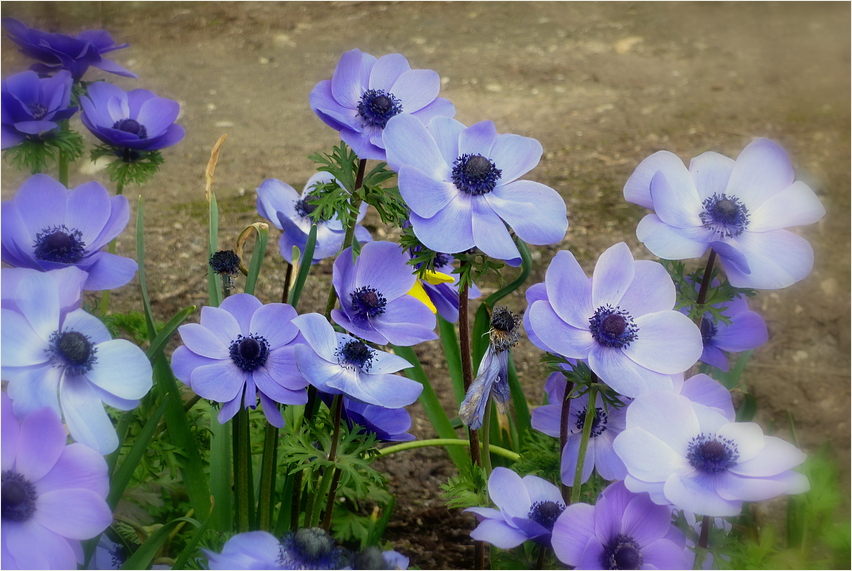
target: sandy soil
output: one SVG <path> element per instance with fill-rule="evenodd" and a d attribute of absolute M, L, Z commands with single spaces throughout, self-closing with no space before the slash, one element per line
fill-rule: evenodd
<path fill-rule="evenodd" d="M 157 314 L 164 319 L 188 304 L 202 305 L 206 301 L 204 171 L 211 147 L 221 134 L 228 134 L 216 173 L 216 189 L 222 208 L 222 244 L 233 241 L 244 226 L 257 220 L 253 191 L 265 178 L 279 178 L 300 189 L 313 170 L 307 154 L 329 150 L 338 137 L 311 113 L 306 97 L 316 82 L 330 77 L 340 53 L 355 47 L 377 56 L 402 52 L 416 68 L 434 69 L 442 76 L 442 94 L 456 104 L 458 119 L 467 124 L 490 118 L 499 130 L 537 138 L 546 155 L 529 177 L 558 189 L 567 202 L 571 227 L 560 246 L 535 249 L 537 263 L 531 283 L 541 282 L 549 260 L 558 249 L 570 248 L 588 271 L 604 248 L 624 239 L 638 258 L 652 258 L 634 236 L 644 209 L 623 201 L 622 185 L 642 158 L 664 148 L 687 160 L 709 149 L 734 157 L 753 137 L 764 136 L 780 142 L 789 152 L 799 176 L 819 194 L 829 213 L 819 224 L 800 230 L 817 252 L 814 270 L 807 279 L 785 290 L 761 293 L 753 304 L 766 318 L 771 341 L 756 351 L 745 380 L 760 404 L 759 422 L 786 437 L 788 410 L 795 420 L 800 445 L 807 451 L 831 440 L 848 491 L 850 452 L 850 231 L 850 7 L 845 3 L 384 3 L 230 3 L 135 2 L 5 3 L 0 11 L 37 28 L 74 34 L 83 29 L 104 28 L 131 48 L 110 54 L 141 79 L 106 78 L 126 89 L 144 87 L 181 103 L 186 140 L 164 153 L 166 165 L 150 184 L 126 192 L 146 198 L 149 281 Z M 470 565 L 467 516 L 448 517 L 435 491 L 451 472 L 442 452 L 438 450 L 384 462 L 401 503 L 388 536 L 423 569 Z M 523 342 L 515 357 L 531 402 L 541 399 L 545 371 L 532 344 Z M 272 243 L 259 296 L 267 301 L 277 300 L 284 267 Z M 421 350 L 448 405 L 451 399 L 436 345 Z M 3 77 L 30 65 L 4 36 L 2 43 Z M 113 295 L 118 308 L 136 307 L 137 287 L 132 283 Z M 3 163 L 3 198 L 10 197 L 22 178 Z M 72 185 L 105 176 L 74 165 Z M 325 289 L 307 297 L 301 311 L 319 310 Z M 430 437 L 431 429 L 415 405 L 415 432 Z M 331 272 L 329 262 L 319 268 L 316 291 Z M 521 291 L 508 302 L 516 311 L 525 308 Z M 119 241 L 119 252 L 132 251 L 130 236 Z"/>

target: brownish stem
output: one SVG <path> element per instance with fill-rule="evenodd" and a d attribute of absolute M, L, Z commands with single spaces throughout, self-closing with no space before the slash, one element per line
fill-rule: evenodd
<path fill-rule="evenodd" d="M 711 519 L 709 515 L 704 515 L 702 521 L 702 525 L 701 532 L 699 540 L 699 547 L 706 549 L 708 548 L 709 540 L 709 533 L 711 525 Z"/>
<path fill-rule="evenodd" d="M 284 261 L 287 265 L 282 293 L 282 299 L 281 303 L 287 304 L 288 302 L 289 293 L 293 270 L 293 265 Z"/>
<path fill-rule="evenodd" d="M 570 408 L 570 400 L 569 396 L 573 388 L 573 383 L 566 380 L 566 384 L 565 391 L 561 405 L 560 424 L 560 458 L 563 453 L 568 440 L 569 435 L 568 424 Z M 570 487 L 563 482 L 560 482 L 561 491 L 563 499 L 566 505 L 570 505 Z"/>
<path fill-rule="evenodd" d="M 700 287 L 698 296 L 696 301 L 696 305 L 704 305 L 705 303 L 711 280 L 711 276 L 716 256 L 715 250 L 711 249 L 705 269 L 704 275 Z"/>

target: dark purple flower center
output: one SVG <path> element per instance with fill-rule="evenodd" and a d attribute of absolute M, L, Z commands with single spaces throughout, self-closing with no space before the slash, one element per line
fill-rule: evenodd
<path fill-rule="evenodd" d="M 46 228 L 36 235 L 34 246 L 34 256 L 40 260 L 59 263 L 74 264 L 84 257 L 86 244 L 82 241 L 82 233 L 74 228 L 70 230 L 64 225 Z"/>
<path fill-rule="evenodd" d="M 599 436 L 607 430 L 607 423 L 608 417 L 606 412 L 601 407 L 596 407 L 595 411 L 595 415 L 592 420 L 592 424 L 590 436 L 592 438 Z M 576 428 L 581 431 L 583 430 L 585 424 L 585 420 L 588 408 L 584 408 L 580 411 L 577 414 Z"/>
<path fill-rule="evenodd" d="M 114 122 L 113 128 L 118 130 L 137 135 L 141 139 L 147 139 L 147 128 L 134 119 L 129 118 Z"/>
<path fill-rule="evenodd" d="M 589 319 L 590 331 L 597 342 L 602 345 L 615 348 L 624 348 L 637 338 L 638 328 L 629 313 L 620 308 L 607 305 L 598 308 L 593 316 Z"/>
<path fill-rule="evenodd" d="M 703 317 L 700 324 L 700 330 L 704 344 L 707 344 L 717 333 L 717 327 L 712 318 L 708 314 Z"/>
<path fill-rule="evenodd" d="M 362 286 L 350 294 L 352 304 L 355 310 L 361 317 L 368 318 L 375 317 L 384 313 L 387 303 L 386 299 L 379 291 L 372 287 L 368 286 Z"/>
<path fill-rule="evenodd" d="M 468 194 L 476 196 L 492 192 L 501 178 L 502 170 L 497 168 L 494 162 L 479 154 L 464 154 L 455 160 L 452 171 L 452 181 L 458 189 Z"/>
<path fill-rule="evenodd" d="M 50 337 L 47 352 L 53 366 L 63 369 L 66 375 L 79 376 L 91 371 L 96 360 L 97 348 L 89 337 L 76 331 L 55 331 Z"/>
<path fill-rule="evenodd" d="M 369 546 L 355 555 L 352 568 L 356 570 L 369 570 L 388 569 L 392 568 L 385 559 L 380 549 L 374 546 Z"/>
<path fill-rule="evenodd" d="M 352 369 L 357 369 L 365 373 L 370 370 L 376 352 L 364 342 L 356 339 L 351 339 L 338 348 L 335 354 L 338 358 L 338 361 L 341 366 Z"/>
<path fill-rule="evenodd" d="M 433 260 L 433 267 L 437 269 L 451 264 L 453 259 L 452 255 L 443 253 L 436 253 Z"/>
<path fill-rule="evenodd" d="M 233 250 L 226 250 L 222 251 L 218 251 L 211 256 L 208 263 L 215 273 L 223 275 L 235 275 L 239 272 L 240 258 Z"/>
<path fill-rule="evenodd" d="M 701 471 L 711 473 L 723 472 L 736 465 L 739 457 L 737 445 L 733 440 L 720 437 L 716 435 L 701 433 L 689 443 L 687 451 L 687 459 L 694 468 Z"/>
<path fill-rule="evenodd" d="M 520 323 L 520 316 L 513 313 L 505 307 L 499 306 L 494 309 L 492 314 L 490 336 L 490 341 L 497 353 L 507 350 L 517 344 L 520 333 L 518 327 Z"/>
<path fill-rule="evenodd" d="M 362 96 L 358 106 L 358 113 L 364 120 L 367 124 L 378 127 L 383 129 L 391 118 L 403 111 L 401 101 L 392 94 L 383 90 L 371 90 L 366 91 Z"/>
<path fill-rule="evenodd" d="M 34 120 L 41 120 L 47 115 L 48 111 L 47 107 L 39 103 L 28 103 L 28 108 Z"/>
<path fill-rule="evenodd" d="M 238 335 L 236 339 L 231 342 L 229 349 L 230 356 L 234 363 L 242 370 L 246 372 L 252 372 L 265 364 L 269 355 L 269 343 L 264 337 L 256 334 L 251 334 L 247 336 Z"/>
<path fill-rule="evenodd" d="M 534 502 L 531 507 L 527 517 L 531 520 L 545 527 L 548 531 L 552 531 L 555 523 L 558 518 L 567 507 L 561 502 L 555 502 L 547 500 Z"/>
<path fill-rule="evenodd" d="M 723 237 L 729 238 L 740 235 L 747 228 L 749 221 L 749 211 L 738 198 L 723 193 L 714 195 L 704 200 L 703 205 L 704 209 L 699 215 L 704 227 Z"/>
<path fill-rule="evenodd" d="M 7 470 L 2 472 L 0 487 L 0 510 L 2 510 L 2 519 L 6 521 L 23 522 L 31 518 L 35 511 L 37 496 L 35 486 L 19 473 Z"/>
<path fill-rule="evenodd" d="M 297 214 L 303 218 L 307 218 L 316 210 L 317 206 L 316 204 L 310 204 L 309 202 L 317 198 L 314 194 L 309 194 L 302 199 L 295 202 L 295 209 Z"/>
<path fill-rule="evenodd" d="M 619 534 L 610 541 L 605 547 L 602 555 L 601 568 L 609 570 L 634 570 L 641 569 L 643 564 L 643 557 L 639 544 L 630 536 Z"/>

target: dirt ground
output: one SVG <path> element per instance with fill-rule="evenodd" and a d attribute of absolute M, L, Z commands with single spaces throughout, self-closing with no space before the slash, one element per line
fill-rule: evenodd
<path fill-rule="evenodd" d="M 534 250 L 537 263 L 530 284 L 542 281 L 546 266 L 557 249 L 570 249 L 589 271 L 600 253 L 615 242 L 626 240 L 638 258 L 652 258 L 635 237 L 635 227 L 645 211 L 622 200 L 622 187 L 638 162 L 659 149 L 668 149 L 686 161 L 709 149 L 734 157 L 754 136 L 770 137 L 786 147 L 799 174 L 821 197 L 829 214 L 817 224 L 800 230 L 816 250 L 813 273 L 785 291 L 762 292 L 753 305 L 767 320 L 771 340 L 755 352 L 745 380 L 760 405 L 759 422 L 787 437 L 787 413 L 793 413 L 800 445 L 809 451 L 830 440 L 842 471 L 842 489 L 849 490 L 850 436 L 850 7 L 848 3 L 416 3 L 3 2 L 1 12 L 34 27 L 73 35 L 84 29 L 103 28 L 132 47 L 109 55 L 141 77 L 136 80 L 94 73 L 126 89 L 143 87 L 181 103 L 186 140 L 163 153 L 167 163 L 149 185 L 125 193 L 145 197 L 149 284 L 158 317 L 165 319 L 187 304 L 203 305 L 206 300 L 204 170 L 212 146 L 221 134 L 228 134 L 216 173 L 216 191 L 222 206 L 222 246 L 232 242 L 244 225 L 258 220 L 254 190 L 265 178 L 278 178 L 300 189 L 312 172 L 311 153 L 330 150 L 338 138 L 308 108 L 308 93 L 317 82 L 330 77 L 341 53 L 355 47 L 377 56 L 399 51 L 417 68 L 435 69 L 442 77 L 442 95 L 452 101 L 463 124 L 492 119 L 500 131 L 538 138 L 546 151 L 541 163 L 528 177 L 558 189 L 568 205 L 570 227 L 562 245 Z M 420 568 L 457 568 L 471 565 L 468 515 L 446 514 L 437 487 L 453 472 L 442 450 L 399 454 L 383 464 L 400 499 L 387 537 Z M 531 402 L 540 402 L 546 372 L 533 345 L 524 341 L 514 355 Z M 264 301 L 277 301 L 283 276 L 274 228 L 259 294 Z M 418 349 L 449 409 L 451 396 L 436 343 Z M 319 311 L 331 265 L 323 262 L 300 311 Z M 5 36 L 2 41 L 2 76 L 24 70 L 29 64 Z M 117 308 L 137 308 L 138 286 L 133 282 L 113 295 Z M 3 164 L 3 199 L 12 196 L 22 177 Z M 107 184 L 104 174 L 73 165 L 72 187 L 94 178 Z M 417 404 L 413 408 L 416 435 L 429 438 L 433 433 Z M 129 231 L 118 244 L 120 254 L 134 249 Z M 507 303 L 518 311 L 525 307 L 522 290 Z M 377 238 L 384 236 L 375 217 L 368 219 Z"/>

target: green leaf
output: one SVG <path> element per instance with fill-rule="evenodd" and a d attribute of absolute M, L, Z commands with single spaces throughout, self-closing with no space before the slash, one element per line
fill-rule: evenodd
<path fill-rule="evenodd" d="M 163 402 L 146 422 L 141 432 L 137 435 L 134 443 L 121 465 L 112 475 L 110 482 L 110 490 L 106 501 L 113 511 L 131 479 L 135 470 L 141 459 L 148 449 L 151 439 L 156 431 L 160 420 L 164 413 L 167 402 Z"/>
<path fill-rule="evenodd" d="M 288 303 L 295 308 L 297 307 L 301 294 L 303 288 L 306 281 L 312 265 L 313 256 L 315 249 L 317 233 L 317 224 L 312 224 L 301 260 L 297 277 L 289 293 Z"/>
<path fill-rule="evenodd" d="M 184 569 L 190 557 L 194 555 L 197 545 L 207 529 L 210 523 L 211 517 L 207 517 L 204 521 L 196 530 L 192 537 L 188 542 L 173 565 L 171 569 Z"/>
<path fill-rule="evenodd" d="M 736 414 L 736 422 L 750 422 L 755 416 L 757 409 L 757 402 L 754 396 L 748 393 L 744 393 L 744 398 Z"/>
<path fill-rule="evenodd" d="M 250 226 L 256 230 L 256 237 L 255 244 L 244 289 L 244 293 L 254 294 L 257 280 L 259 276 L 267 246 L 269 233 L 267 224 L 259 224 L 257 223 Z"/>
<path fill-rule="evenodd" d="M 144 201 L 141 194 L 138 199 L 136 231 L 136 249 L 140 290 L 148 332 L 149 339 L 153 341 L 156 337 L 157 333 L 150 302 L 150 299 L 147 287 L 145 263 L 144 228 Z"/>
<path fill-rule="evenodd" d="M 137 569 L 148 569 L 161 547 L 169 536 L 173 529 L 178 526 L 181 522 L 189 523 L 197 527 L 201 527 L 201 525 L 196 519 L 185 517 L 180 517 L 169 522 L 162 526 L 147 539 L 125 562 L 121 568 L 130 570 Z"/>
<path fill-rule="evenodd" d="M 463 383 L 463 376 L 460 351 L 457 333 L 455 325 L 447 321 L 439 315 L 437 318 L 438 322 L 439 331 L 450 378 L 456 401 L 459 405 L 463 402 L 465 395 Z"/>
<path fill-rule="evenodd" d="M 149 360 L 153 360 L 163 349 L 168 343 L 176 330 L 186 319 L 190 315 L 197 309 L 194 305 L 185 308 L 179 312 L 163 326 L 151 343 L 147 353 Z"/>
<path fill-rule="evenodd" d="M 215 195 L 211 191 L 210 195 L 208 221 L 208 259 L 218 251 L 218 224 L 219 212 Z M 208 291 L 209 305 L 213 307 L 218 307 L 222 303 L 223 295 L 220 278 L 213 270 L 209 263 L 205 263 L 208 275 Z"/>
<path fill-rule="evenodd" d="M 440 438 L 453 438 L 458 439 L 458 435 L 453 428 L 413 349 L 409 347 L 401 347 L 393 345 L 393 349 L 396 354 L 410 362 L 414 367 L 402 371 L 406 376 L 421 383 L 423 390 L 419 398 L 420 403 Z M 455 465 L 460 470 L 471 463 L 470 458 L 461 450 L 455 447 L 448 447 L 447 451 Z"/>

